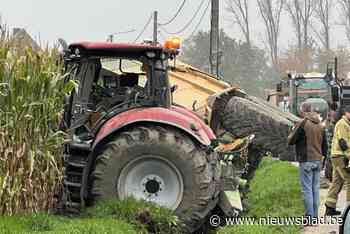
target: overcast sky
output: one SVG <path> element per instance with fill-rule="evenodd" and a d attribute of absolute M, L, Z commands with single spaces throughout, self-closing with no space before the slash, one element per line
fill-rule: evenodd
<path fill-rule="evenodd" d="M 100 0 L 96 1 L 88 0 L 62 0 L 58 1 L 46 0 L 0 0 L 0 13 L 4 21 L 11 27 L 23 27 L 36 39 L 40 37 L 41 41 L 46 42 L 53 43 L 60 37 L 64 38 L 69 42 L 85 40 L 96 40 L 101 41 L 105 40 L 109 34 L 135 29 L 136 31 L 132 33 L 115 35 L 115 40 L 127 42 L 134 40 L 154 10 L 159 10 L 159 22 L 161 23 L 168 20 L 176 11 L 182 0 L 150 0 L 146 1 L 136 0 Z M 165 27 L 167 31 L 176 31 L 180 29 L 189 21 L 200 4 L 202 0 L 187 0 L 183 10 L 173 23 Z M 251 7 L 251 14 L 253 41 L 262 48 L 264 39 L 264 26 L 254 1 L 250 1 Z M 237 38 L 242 38 L 236 26 L 231 25 L 230 16 L 225 9 L 226 0 L 220 0 L 220 24 L 230 36 Z M 285 12 L 282 18 L 280 44 L 285 48 L 294 41 L 292 34 L 289 20 Z M 338 26 L 332 30 L 332 47 L 346 43 L 345 36 L 342 28 Z M 208 0 L 203 0 L 204 4 L 198 15 L 189 28 L 185 32 L 179 35 L 184 38 L 190 35 L 197 24 L 203 12 Z M 200 30 L 208 30 L 210 22 L 210 14 L 209 9 L 199 27 Z M 152 23 L 141 38 L 141 39 L 152 38 Z M 164 38 L 169 36 L 160 28 L 161 32 L 159 36 L 160 40 L 164 40 Z"/>

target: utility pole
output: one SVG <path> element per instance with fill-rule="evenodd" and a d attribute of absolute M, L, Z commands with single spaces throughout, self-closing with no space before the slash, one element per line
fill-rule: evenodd
<path fill-rule="evenodd" d="M 209 58 L 210 64 L 210 72 L 218 77 L 219 77 L 219 58 L 220 54 L 219 47 L 219 0 L 211 0 L 211 21 L 210 42 L 210 54 Z"/>
<path fill-rule="evenodd" d="M 154 22 L 153 31 L 153 44 L 156 45 L 157 45 L 158 39 L 157 40 L 158 26 L 158 12 L 156 11 L 154 11 L 153 22 L 154 20 L 153 24 Z"/>

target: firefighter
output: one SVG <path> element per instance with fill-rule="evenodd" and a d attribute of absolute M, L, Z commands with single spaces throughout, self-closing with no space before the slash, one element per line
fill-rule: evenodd
<path fill-rule="evenodd" d="M 336 215 L 340 215 L 342 213 L 336 210 L 336 205 L 339 194 L 343 186 L 343 184 L 346 185 L 346 198 L 347 202 L 350 202 L 350 171 L 348 166 L 349 162 L 350 152 L 350 106 L 346 106 L 344 109 L 344 114 L 335 126 L 333 139 L 332 140 L 331 155 L 331 159 L 333 168 L 332 181 L 331 185 L 329 189 L 325 205 L 326 209 L 325 215 L 330 216 Z"/>

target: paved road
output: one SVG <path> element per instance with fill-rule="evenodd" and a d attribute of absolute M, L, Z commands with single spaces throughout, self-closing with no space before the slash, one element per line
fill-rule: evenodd
<path fill-rule="evenodd" d="M 319 225 L 317 226 L 305 227 L 303 231 L 303 234 L 315 234 L 313 233 L 322 234 L 335 234 L 339 233 L 338 229 L 339 229 L 338 225 Z M 320 192 L 320 197 L 321 203 L 319 213 L 320 216 L 324 216 L 325 208 L 324 204 L 326 199 L 328 189 L 321 189 Z M 345 208 L 346 204 L 346 195 L 344 187 L 340 194 L 338 200 L 337 209 L 341 211 Z"/>
<path fill-rule="evenodd" d="M 301 233 L 306 234 L 338 234 L 339 232 L 339 226 L 337 225 L 317 225 L 319 226 L 314 226 L 304 227 L 303 232 Z M 319 216 L 323 216 L 325 212 L 325 202 L 328 191 L 328 189 L 320 189 L 320 200 L 321 202 L 319 212 Z M 346 207 L 346 196 L 345 189 L 344 186 L 339 196 L 337 206 L 337 210 L 343 211 Z M 293 162 L 292 165 L 299 167 L 299 163 Z M 321 178 L 324 177 L 324 171 L 322 171 L 321 174 Z"/>

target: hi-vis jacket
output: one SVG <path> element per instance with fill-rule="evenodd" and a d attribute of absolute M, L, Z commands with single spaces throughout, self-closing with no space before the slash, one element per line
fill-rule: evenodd
<path fill-rule="evenodd" d="M 332 157 L 343 156 L 345 156 L 350 157 L 350 122 L 344 115 L 336 124 L 334 130 L 334 135 L 332 141 L 331 153 Z M 340 139 L 344 139 L 349 147 L 346 151 L 342 151 L 339 145 L 339 141 Z"/>

